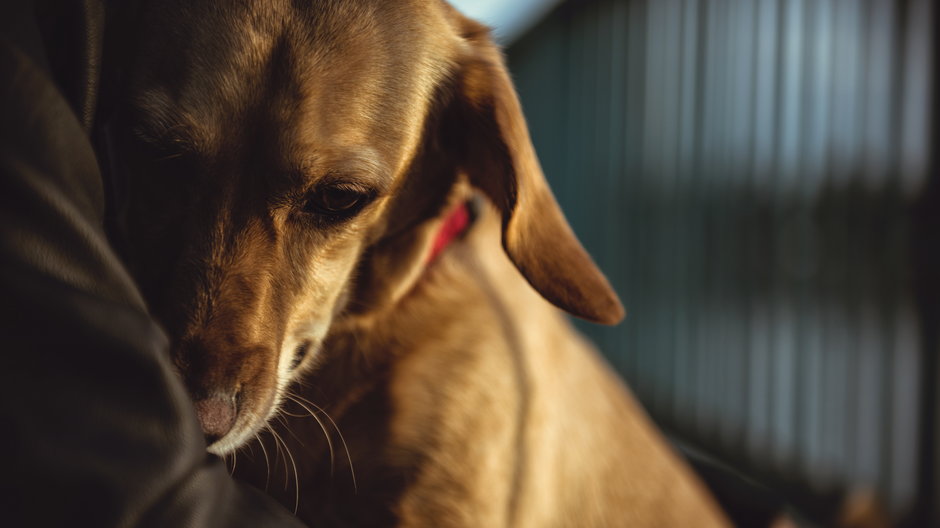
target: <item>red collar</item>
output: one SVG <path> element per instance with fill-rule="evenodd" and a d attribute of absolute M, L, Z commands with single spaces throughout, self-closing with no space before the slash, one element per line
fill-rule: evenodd
<path fill-rule="evenodd" d="M 462 202 L 450 212 L 442 224 L 436 236 L 430 253 L 426 262 L 429 264 L 435 260 L 453 241 L 464 234 L 468 229 L 472 222 L 472 218 L 469 202 Z"/>

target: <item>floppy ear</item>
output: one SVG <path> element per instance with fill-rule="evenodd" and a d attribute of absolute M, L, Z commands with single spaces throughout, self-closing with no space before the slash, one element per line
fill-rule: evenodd
<path fill-rule="evenodd" d="M 533 148 L 519 102 L 499 49 L 493 44 L 485 27 L 467 19 L 462 19 L 463 37 L 468 44 L 456 81 L 456 95 L 450 106 L 453 112 L 446 121 L 446 140 L 459 154 L 460 167 L 469 177 L 472 184 L 485 192 L 501 211 L 503 223 L 503 247 L 514 264 L 533 287 L 550 302 L 576 316 L 598 323 L 615 324 L 623 318 L 624 310 L 616 294 L 572 232 L 547 184 Z"/>

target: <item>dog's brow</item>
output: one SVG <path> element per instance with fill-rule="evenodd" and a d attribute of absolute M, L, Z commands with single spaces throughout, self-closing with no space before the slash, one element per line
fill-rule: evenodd
<path fill-rule="evenodd" d="M 356 154 L 340 156 L 319 156 L 311 158 L 302 164 L 298 173 L 303 175 L 304 179 L 308 182 L 321 179 L 326 180 L 348 180 L 367 184 L 380 194 L 384 194 L 391 188 L 393 177 L 385 163 L 377 156 L 369 152 L 361 152 Z"/>
<path fill-rule="evenodd" d="M 171 143 L 194 150 L 199 150 L 210 142 L 205 131 L 186 115 L 180 115 L 171 109 L 170 105 L 166 104 L 164 97 L 148 93 L 147 97 L 138 98 L 135 105 L 136 121 L 133 128 L 134 132 L 142 138 L 152 142 Z"/>

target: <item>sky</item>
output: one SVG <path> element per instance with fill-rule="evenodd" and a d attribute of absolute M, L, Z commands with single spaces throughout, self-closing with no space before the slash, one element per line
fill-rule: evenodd
<path fill-rule="evenodd" d="M 495 37 L 501 44 L 506 45 L 510 44 L 534 25 L 557 4 L 560 0 L 449 0 L 453 5 L 466 15 L 484 23 L 493 28 Z"/>

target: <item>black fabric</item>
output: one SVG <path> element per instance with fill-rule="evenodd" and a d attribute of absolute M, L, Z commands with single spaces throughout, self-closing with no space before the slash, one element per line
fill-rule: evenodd
<path fill-rule="evenodd" d="M 68 60 L 50 58 L 31 2 L 7 2 L 0 9 L 0 359 L 0 417 L 3 427 L 0 443 L 5 459 L 0 479 L 0 525 L 13 526 L 293 527 L 302 525 L 267 497 L 232 480 L 221 461 L 205 452 L 205 443 L 186 394 L 169 366 L 166 337 L 148 315 L 135 285 L 108 244 L 103 233 L 104 200 L 100 172 L 85 130 L 93 120 L 96 47 L 101 31 L 84 16 L 76 17 L 77 28 L 68 28 L 69 17 L 56 19 L 56 31 L 65 31 L 81 50 Z"/>

